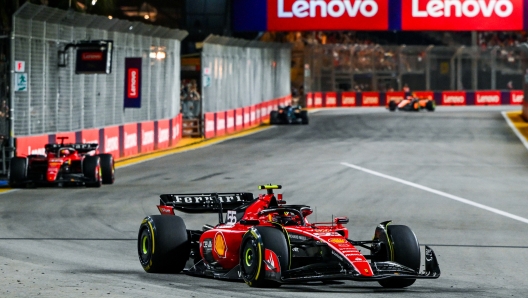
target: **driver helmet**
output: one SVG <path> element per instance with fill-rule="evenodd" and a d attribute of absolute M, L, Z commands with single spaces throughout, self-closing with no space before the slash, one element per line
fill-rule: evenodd
<path fill-rule="evenodd" d="M 59 153 L 60 156 L 66 156 L 70 154 L 71 154 L 70 150 L 66 149 L 61 149 Z"/>

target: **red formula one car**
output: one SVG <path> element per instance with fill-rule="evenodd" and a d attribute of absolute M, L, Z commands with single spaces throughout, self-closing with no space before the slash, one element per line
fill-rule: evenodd
<path fill-rule="evenodd" d="M 99 187 L 103 184 L 113 184 L 115 177 L 115 169 L 113 156 L 110 154 L 96 154 L 99 145 L 95 143 L 63 143 L 67 137 L 59 137 L 60 144 L 53 143 L 45 145 L 45 151 L 46 155 L 29 155 L 26 157 L 15 157 L 11 159 L 9 171 L 9 185 L 12 187 L 23 187 L 27 185 L 84 185 L 90 187 Z"/>
<path fill-rule="evenodd" d="M 388 108 L 390 111 L 394 111 L 398 110 L 403 111 L 419 111 L 423 109 L 431 112 L 435 110 L 436 106 L 435 101 L 431 99 L 425 98 L 421 98 L 409 96 L 407 98 L 399 100 L 390 100 L 388 103 Z"/>
<path fill-rule="evenodd" d="M 261 194 L 256 198 L 250 193 L 186 194 L 162 194 L 158 208 L 161 214 L 148 216 L 141 223 L 138 236 L 138 251 L 140 263 L 146 272 L 178 273 L 184 270 L 187 274 L 224 279 L 242 279 L 251 287 L 272 287 L 287 283 L 302 283 L 314 281 L 348 280 L 361 281 L 377 281 L 382 287 L 403 288 L 412 285 L 416 279 L 434 279 L 440 276 L 439 265 L 432 249 L 425 245 L 425 272 L 419 272 L 421 260 L 420 247 L 415 235 L 406 225 L 393 225 L 388 221 L 379 224 L 375 230 L 373 240 L 359 241 L 348 239 L 348 229 L 343 225 L 349 222 L 347 217 L 335 217 L 331 222 L 310 223 L 307 218 L 313 211 L 308 205 L 287 205 L 280 194 L 275 195 L 272 189 L 281 189 L 280 185 L 262 185 L 258 189 L 267 189 L 267 194 Z M 204 225 L 202 230 L 188 230 L 181 217 L 175 215 L 175 210 L 190 213 L 218 213 L 220 222 L 216 225 Z M 223 210 L 227 210 L 227 218 L 223 219 Z M 368 253 L 364 254 L 359 249 L 365 249 Z"/>

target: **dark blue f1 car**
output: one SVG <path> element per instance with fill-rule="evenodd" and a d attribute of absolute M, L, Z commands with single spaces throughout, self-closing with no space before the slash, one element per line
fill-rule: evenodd
<path fill-rule="evenodd" d="M 291 104 L 287 106 L 279 106 L 277 110 L 271 111 L 270 116 L 270 124 L 309 124 L 308 114 L 306 110 L 302 110 L 301 106 L 297 105 L 292 106 Z"/>

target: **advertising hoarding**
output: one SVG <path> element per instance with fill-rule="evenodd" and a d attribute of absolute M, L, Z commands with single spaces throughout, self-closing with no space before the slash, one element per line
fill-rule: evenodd
<path fill-rule="evenodd" d="M 437 31 L 509 31 L 528 30 L 528 0 L 251 0 L 233 0 L 233 23 L 235 31 L 301 31 L 324 30 L 381 30 L 416 31 L 422 30 Z"/>

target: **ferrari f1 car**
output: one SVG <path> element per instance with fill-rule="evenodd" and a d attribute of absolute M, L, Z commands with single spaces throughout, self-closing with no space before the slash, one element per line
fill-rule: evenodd
<path fill-rule="evenodd" d="M 308 114 L 306 110 L 302 110 L 301 106 L 296 105 L 294 106 L 289 105 L 287 106 L 279 106 L 278 109 L 270 112 L 270 124 L 309 124 Z"/>
<path fill-rule="evenodd" d="M 67 137 L 59 137 L 60 144 L 52 143 L 45 145 L 45 155 L 29 155 L 26 157 L 12 157 L 9 170 L 9 183 L 11 187 L 23 187 L 27 185 L 84 185 L 88 187 L 99 187 L 103 184 L 113 184 L 115 177 L 115 169 L 113 156 L 110 154 L 96 154 L 99 145 L 95 143 L 63 143 Z"/>
<path fill-rule="evenodd" d="M 434 100 L 425 98 L 420 98 L 410 96 L 406 98 L 401 100 L 390 100 L 388 104 L 389 111 L 394 111 L 398 110 L 405 111 L 419 111 L 423 109 L 431 112 L 435 110 L 436 105 Z"/>
<path fill-rule="evenodd" d="M 137 244 L 139 260 L 144 270 L 149 273 L 177 273 L 183 271 L 190 275 L 245 281 L 250 287 L 275 287 L 287 283 L 304 283 L 314 281 L 352 280 L 357 281 L 377 281 L 382 287 L 403 288 L 412 285 L 416 279 L 435 279 L 441 275 L 436 256 L 430 247 L 425 246 L 425 270 L 420 272 L 421 255 L 420 246 L 414 233 L 406 225 L 394 225 L 389 221 L 382 222 L 375 229 L 373 240 L 361 241 L 349 239 L 348 229 L 344 226 L 349 220 L 345 217 L 335 217 L 331 222 L 311 223 L 307 217 L 314 211 L 307 205 L 287 205 L 281 194 L 274 194 L 272 189 L 280 189 L 281 185 L 262 185 L 258 189 L 267 189 L 266 193 L 254 198 L 252 193 L 228 193 L 162 194 L 158 208 L 161 215 L 146 216 L 140 225 Z M 180 216 L 175 215 L 175 211 L 190 213 L 218 213 L 219 223 L 215 225 L 204 225 L 202 230 L 189 230 Z M 227 209 L 226 221 L 222 214 Z M 365 249 L 367 253 L 362 253 L 359 249 Z"/>

